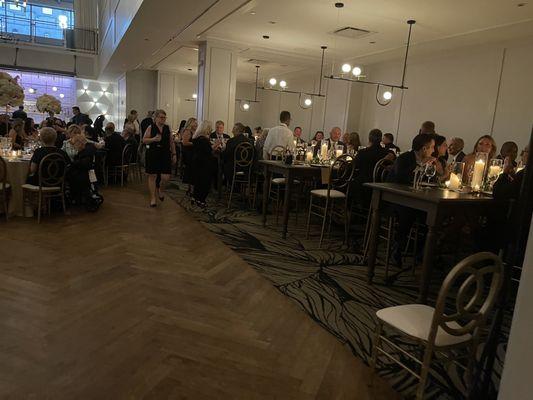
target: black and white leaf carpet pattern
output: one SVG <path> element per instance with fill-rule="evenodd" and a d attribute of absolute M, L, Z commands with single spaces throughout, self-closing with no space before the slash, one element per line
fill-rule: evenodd
<path fill-rule="evenodd" d="M 350 252 L 341 245 L 342 239 L 334 236 L 327 241 L 323 249 L 318 250 L 318 221 L 313 226 L 309 240 L 305 239 L 306 214 L 300 213 L 298 226 L 291 220 L 288 239 L 281 239 L 281 226 L 276 226 L 274 219 L 271 215 L 265 229 L 261 223 L 261 216 L 256 211 L 239 209 L 242 205 L 236 202 L 232 209 L 227 210 L 227 203 L 217 204 L 216 200 L 210 200 L 207 209 L 202 210 L 192 205 L 183 191 L 170 184 L 169 195 L 228 246 L 235 251 L 250 265 L 273 284 L 278 290 L 298 304 L 310 317 L 351 349 L 354 355 L 368 363 L 371 356 L 371 349 L 376 323 L 375 312 L 380 308 L 402 304 L 415 303 L 418 290 L 416 278 L 410 270 L 400 273 L 393 285 L 380 284 L 384 279 L 383 267 L 377 266 L 375 284 L 371 286 L 366 283 L 366 268 L 360 254 Z M 455 366 L 436 364 L 426 395 L 428 399 L 461 399 L 462 375 Z M 379 372 L 397 391 L 407 398 L 413 398 L 417 383 L 415 379 L 396 365 L 380 359 Z M 498 361 L 500 370 L 506 346 L 502 343 Z M 403 341 L 406 346 L 411 345 L 399 336 L 395 341 Z M 495 385 L 499 380 L 499 371 L 495 371 Z"/>

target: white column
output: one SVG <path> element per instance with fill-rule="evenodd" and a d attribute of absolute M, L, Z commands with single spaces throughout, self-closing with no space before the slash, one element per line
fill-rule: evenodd
<path fill-rule="evenodd" d="M 197 113 L 198 120 L 210 120 L 213 124 L 218 120 L 224 121 L 227 130 L 231 130 L 234 123 L 235 105 L 237 57 L 236 53 L 232 50 L 210 42 L 203 42 L 199 47 L 198 82 Z"/>

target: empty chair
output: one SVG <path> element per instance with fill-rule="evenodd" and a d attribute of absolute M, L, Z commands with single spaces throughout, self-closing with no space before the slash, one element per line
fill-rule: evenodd
<path fill-rule="evenodd" d="M 322 244 L 327 219 L 329 216 L 331 226 L 331 220 L 335 215 L 344 221 L 344 235 L 345 243 L 348 243 L 348 234 L 350 223 L 350 214 L 349 205 L 350 189 L 354 173 L 354 164 L 352 156 L 348 155 L 343 155 L 335 159 L 329 170 L 329 175 L 328 184 L 326 189 L 316 189 L 310 191 L 310 200 L 307 224 L 307 237 L 309 237 L 311 215 L 315 215 L 322 218 L 322 223 L 319 247 L 320 248 Z"/>
<path fill-rule="evenodd" d="M 114 176 L 116 183 L 117 176 L 121 176 L 120 177 L 121 186 L 124 186 L 124 177 L 128 172 L 130 168 L 130 164 L 133 158 L 133 152 L 134 150 L 130 144 L 124 146 L 122 152 L 121 165 L 109 166 L 108 170 L 108 174 Z"/>
<path fill-rule="evenodd" d="M 503 268 L 501 260 L 494 254 L 485 252 L 472 255 L 459 262 L 449 273 L 442 284 L 436 303 L 435 308 L 421 304 L 402 305 L 384 308 L 376 312 L 378 320 L 372 355 L 371 366 L 374 373 L 379 355 L 383 355 L 405 369 L 419 380 L 416 396 L 417 400 L 423 399 L 432 360 L 437 353 L 466 371 L 465 380 L 469 384 L 475 360 L 475 356 L 481 332 L 498 296 L 503 281 Z M 423 351 L 423 356 L 420 360 L 420 352 L 411 352 L 397 343 L 404 343 L 401 337 L 406 337 L 417 344 Z M 420 367 L 418 372 L 403 363 L 395 354 L 401 354 L 412 361 Z M 465 356 L 461 358 L 457 350 L 467 349 Z M 461 364 L 456 360 L 467 357 L 467 365 Z M 386 328 L 395 334 L 387 337 Z M 394 350 L 392 353 L 386 350 L 383 344 Z"/>

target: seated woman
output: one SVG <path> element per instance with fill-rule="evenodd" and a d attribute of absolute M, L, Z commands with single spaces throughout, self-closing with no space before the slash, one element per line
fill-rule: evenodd
<path fill-rule="evenodd" d="M 434 135 L 435 141 L 434 151 L 432 155 L 435 159 L 436 173 L 434 180 L 442 182 L 447 181 L 450 175 L 450 172 L 447 166 L 447 148 L 448 148 L 447 144 L 446 137 L 439 135 Z"/>
<path fill-rule="evenodd" d="M 89 171 L 94 168 L 94 160 L 97 150 L 94 144 L 90 142 L 88 142 L 84 135 L 76 135 L 70 139 L 71 143 L 77 151 L 77 152 L 71 164 L 67 174 L 67 181 L 69 185 L 72 200 L 77 203 L 81 202 L 83 196 L 89 192 L 90 188 Z"/>
<path fill-rule="evenodd" d="M 66 140 L 63 141 L 62 150 L 67 154 L 71 161 L 73 160 L 77 153 L 77 149 L 73 146 L 71 140 L 74 136 L 83 134 L 81 129 L 77 124 L 72 124 L 67 128 L 66 133 Z"/>
<path fill-rule="evenodd" d="M 27 136 L 24 130 L 24 121 L 20 119 L 15 119 L 12 126 L 11 130 L 9 132 L 9 137 L 11 140 L 11 146 L 12 150 L 21 150 L 24 148 L 24 144 L 27 140 Z"/>
<path fill-rule="evenodd" d="M 345 133 L 343 137 L 343 141 L 346 145 L 348 150 L 355 152 L 357 152 L 360 146 L 361 146 L 361 142 L 359 134 L 356 132 L 352 132 L 350 133 Z"/>
<path fill-rule="evenodd" d="M 39 132 L 36 128 L 33 119 L 28 117 L 25 121 L 24 126 L 24 130 L 27 136 L 28 136 L 28 140 L 31 141 L 35 142 L 39 140 Z"/>
<path fill-rule="evenodd" d="M 255 143 L 255 148 L 258 161 L 263 159 L 263 148 L 267 137 L 269 132 L 269 128 L 264 128 Z"/>
<path fill-rule="evenodd" d="M 203 121 L 198 127 L 193 135 L 192 146 L 192 162 L 193 184 L 193 198 L 191 204 L 196 205 L 202 208 L 206 208 L 206 199 L 208 195 L 211 184 L 211 180 L 213 176 L 213 163 L 214 165 L 213 152 L 209 137 L 211 133 L 212 129 L 210 121 Z"/>
<path fill-rule="evenodd" d="M 476 157 L 477 152 L 487 153 L 489 161 L 496 155 L 497 148 L 495 140 L 489 135 L 482 135 L 477 141 L 472 152 L 464 157 L 463 161 L 465 164 L 464 168 L 463 181 L 467 184 L 471 183 L 470 182 L 474 164 Z"/>
<path fill-rule="evenodd" d="M 111 167 L 118 166 L 122 164 L 122 153 L 125 146 L 126 142 L 123 137 L 119 133 L 115 131 L 115 127 L 114 123 L 110 122 L 106 124 L 105 131 L 105 140 L 104 138 L 105 147 L 107 151 L 106 164 Z"/>
<path fill-rule="evenodd" d="M 43 158 L 49 154 L 56 153 L 63 155 L 67 164 L 69 161 L 69 157 L 64 151 L 57 149 L 55 145 L 57 134 L 54 128 L 46 127 L 41 129 L 40 134 L 40 139 L 43 147 L 36 149 L 30 161 L 29 174 L 27 178 L 27 183 L 37 186 L 39 185 L 39 166 Z"/>
<path fill-rule="evenodd" d="M 135 131 L 135 127 L 133 123 L 126 122 L 123 129 L 122 136 L 125 141 L 125 143 L 130 145 L 132 150 L 131 156 L 132 156 L 130 162 L 135 163 L 137 158 L 138 149 L 139 145 Z"/>
<path fill-rule="evenodd" d="M 316 145 L 321 142 L 324 138 L 324 134 L 323 131 L 317 131 L 314 136 L 309 145 Z"/>

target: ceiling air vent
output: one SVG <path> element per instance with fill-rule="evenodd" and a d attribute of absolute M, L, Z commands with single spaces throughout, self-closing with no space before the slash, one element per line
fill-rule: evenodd
<path fill-rule="evenodd" d="M 345 28 L 341 28 L 334 31 L 333 34 L 353 39 L 357 39 L 365 37 L 373 33 L 373 32 L 367 30 L 351 27 L 343 27 Z"/>

